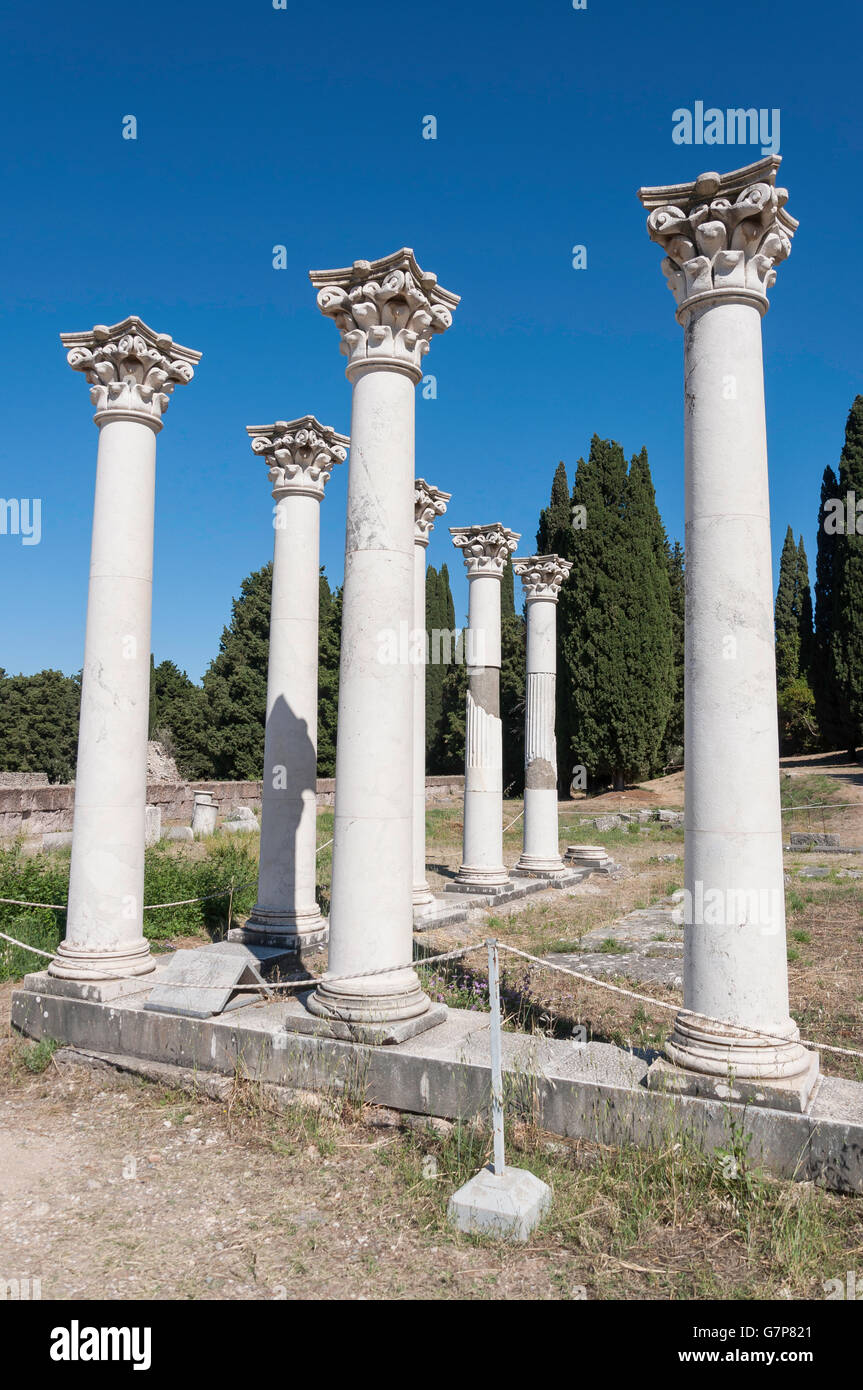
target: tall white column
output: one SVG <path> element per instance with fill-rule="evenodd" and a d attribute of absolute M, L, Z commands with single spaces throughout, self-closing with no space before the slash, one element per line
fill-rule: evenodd
<path fill-rule="evenodd" d="M 557 754 L 555 733 L 556 685 L 556 611 L 560 587 L 572 568 L 571 563 L 554 554 L 513 560 L 513 569 L 522 579 L 526 605 L 525 787 L 524 796 L 523 850 L 516 868 L 538 876 L 553 876 L 566 871 L 559 850 L 557 774 Z"/>
<path fill-rule="evenodd" d="M 247 427 L 253 450 L 267 462 L 274 501 L 274 547 L 262 804 L 261 837 L 257 903 L 243 928 L 231 934 L 236 940 L 282 947 L 299 955 L 319 947 L 327 940 L 327 925 L 316 902 L 316 848 L 317 826 L 316 785 L 318 682 L 320 504 L 333 467 L 347 457 L 348 438 L 319 423 L 312 415 L 263 427 Z"/>
<path fill-rule="evenodd" d="M 498 523 L 450 529 L 454 546 L 462 551 L 469 580 L 469 617 L 465 643 L 468 678 L 466 706 L 465 782 L 463 828 L 463 858 L 455 884 L 476 890 L 500 886 L 508 882 L 508 874 L 503 862 L 502 821 L 502 730 L 500 712 L 501 621 L 501 580 L 506 563 L 521 537 Z"/>
<path fill-rule="evenodd" d="M 99 432 L 66 935 L 49 970 L 56 977 L 85 980 L 117 980 L 146 973 L 154 968 L 143 932 L 143 903 L 156 439 L 174 385 L 189 382 L 201 354 L 174 343 L 133 316 L 117 324 L 61 336 L 70 367 L 86 374 Z"/>
<path fill-rule="evenodd" d="M 687 603 L 685 625 L 685 887 L 684 1004 L 666 1050 L 673 1061 L 695 1072 L 774 1080 L 797 1076 L 818 1064 L 801 1046 L 788 1006 L 767 459 L 760 322 L 775 278 L 774 265 L 788 257 L 797 223 L 784 209 L 788 193 L 775 186 L 778 155 L 722 176 L 709 172 L 688 185 L 640 189 L 650 235 L 667 253 L 663 266 L 684 332 Z M 765 1031 L 785 1041 L 772 1044 L 747 1031 Z"/>
<path fill-rule="evenodd" d="M 433 906 L 435 899 L 426 880 L 426 794 L 425 789 L 426 767 L 426 665 L 428 658 L 425 639 L 426 627 L 426 553 L 435 518 L 444 514 L 451 495 L 418 478 L 415 483 L 414 580 L 414 634 L 423 638 L 415 657 L 414 686 L 413 844 L 413 905 L 415 913 L 421 914 Z"/>
<path fill-rule="evenodd" d="M 416 1018 L 431 1007 L 413 968 L 405 964 L 412 959 L 414 663 L 391 655 L 392 636 L 410 630 L 414 615 L 414 396 L 431 336 L 449 327 L 458 297 L 438 287 L 435 276 L 422 271 L 408 248 L 375 262 L 358 261 L 346 269 L 310 272 L 321 311 L 337 322 L 353 391 L 340 675 L 329 957 L 329 976 L 363 978 L 323 979 L 308 1003 L 313 1013 L 362 1025 Z"/>

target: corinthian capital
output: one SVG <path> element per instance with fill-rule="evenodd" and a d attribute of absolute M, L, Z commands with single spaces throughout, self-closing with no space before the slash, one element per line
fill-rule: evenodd
<path fill-rule="evenodd" d="M 691 184 L 639 189 L 638 197 L 649 212 L 647 223 L 649 236 L 666 250 L 662 268 L 677 303 L 677 319 L 697 304 L 721 297 L 750 300 L 764 313 L 768 305 L 766 290 L 776 282 L 775 265 L 788 257 L 798 222 L 785 211 L 787 191 L 774 185 L 781 157 L 774 155 L 728 174 L 704 173 Z"/>
<path fill-rule="evenodd" d="M 334 270 L 310 271 L 310 280 L 318 291 L 317 302 L 322 313 L 334 319 L 341 334 L 341 352 L 349 358 L 347 373 L 360 366 L 375 365 L 406 370 L 419 382 L 422 375 L 421 358 L 428 351 L 431 335 L 445 331 L 451 325 L 453 312 L 460 298 L 440 287 L 434 274 L 421 270 L 411 249 L 405 248 L 373 262 L 358 260 L 350 267 Z"/>
<path fill-rule="evenodd" d="M 560 588 L 572 569 L 572 562 L 563 559 L 556 555 L 534 556 L 513 560 L 513 570 L 521 577 L 526 600 L 543 599 L 557 601 Z"/>
<path fill-rule="evenodd" d="M 462 550 L 468 576 L 487 575 L 502 577 L 509 556 L 516 548 L 520 535 L 506 528 L 500 522 L 488 525 L 450 528 L 454 546 Z"/>
<path fill-rule="evenodd" d="M 85 332 L 61 334 L 61 340 L 67 351 L 67 361 L 74 370 L 82 371 L 91 385 L 90 398 L 96 409 L 96 423 L 101 424 L 112 418 L 127 418 L 139 420 L 158 430 L 175 385 L 190 382 L 202 353 L 176 344 L 169 335 L 156 333 L 135 315 L 112 326 L 98 325 Z"/>
<path fill-rule="evenodd" d="M 345 460 L 350 440 L 330 427 L 321 425 L 314 416 L 308 415 L 289 422 L 279 421 L 267 426 L 247 427 L 253 451 L 263 457 L 268 466 L 268 475 L 273 488 L 273 497 L 277 500 L 286 495 L 297 494 L 309 495 L 321 500 L 333 466 Z"/>
<path fill-rule="evenodd" d="M 452 495 L 441 490 L 418 477 L 415 481 L 415 543 L 428 546 L 429 532 L 433 527 L 435 518 L 444 514 Z"/>

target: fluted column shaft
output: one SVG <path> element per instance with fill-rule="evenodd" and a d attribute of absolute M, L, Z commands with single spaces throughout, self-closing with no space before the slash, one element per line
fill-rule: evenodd
<path fill-rule="evenodd" d="M 468 674 L 466 705 L 465 775 L 462 860 L 456 882 L 472 889 L 501 886 L 509 880 L 503 860 L 502 821 L 502 732 L 500 712 L 501 621 L 501 581 L 505 563 L 519 538 L 498 524 L 492 527 L 450 528 L 455 545 L 463 550 L 469 581 L 469 617 L 465 643 Z"/>

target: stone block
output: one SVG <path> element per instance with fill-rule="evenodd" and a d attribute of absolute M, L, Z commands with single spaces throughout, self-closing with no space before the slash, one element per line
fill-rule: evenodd
<path fill-rule="evenodd" d="M 163 838 L 170 841 L 194 841 L 194 833 L 191 827 L 185 826 L 174 826 L 165 828 Z"/>
<path fill-rule="evenodd" d="M 148 804 L 145 808 L 145 846 L 150 847 L 158 843 L 161 837 L 161 806 Z"/>
<path fill-rule="evenodd" d="M 551 1205 L 552 1193 L 550 1187 L 527 1170 L 506 1166 L 498 1176 L 489 1165 L 464 1184 L 450 1199 L 448 1206 L 448 1219 L 455 1228 L 467 1233 L 524 1241 L 532 1234 Z"/>
<path fill-rule="evenodd" d="M 838 833 L 817 833 L 816 832 L 791 832 L 790 837 L 791 850 L 830 847 L 838 847 L 840 843 L 840 837 Z"/>
<path fill-rule="evenodd" d="M 71 847 L 73 838 L 73 831 L 56 831 L 54 832 L 46 832 L 42 837 L 42 848 L 46 850 L 53 850 Z"/>

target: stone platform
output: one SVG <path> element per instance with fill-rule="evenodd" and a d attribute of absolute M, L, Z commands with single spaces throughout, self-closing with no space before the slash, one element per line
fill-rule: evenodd
<path fill-rule="evenodd" d="M 367 1101 L 412 1113 L 454 1119 L 488 1113 L 490 1090 L 489 1018 L 471 1011 L 449 1010 L 443 1022 L 392 1046 L 370 1045 L 302 1031 L 309 1016 L 299 999 L 256 1000 L 225 1014 L 205 1020 L 149 1011 L 145 1007 L 162 969 L 125 985 L 126 989 L 103 1002 L 94 986 L 77 987 L 41 973 L 27 976 L 12 998 L 12 1024 L 31 1038 L 50 1037 L 66 1044 L 113 1057 L 124 1056 L 219 1075 L 243 1074 L 270 1084 L 337 1093 L 349 1090 Z M 751 1135 L 748 1158 L 779 1177 L 817 1181 L 836 1190 L 863 1194 L 863 1084 L 824 1076 L 801 1114 L 771 1106 L 769 1094 L 757 1104 L 651 1089 L 647 1075 L 656 1055 L 637 1055 L 603 1043 L 581 1043 L 506 1032 L 502 1040 L 507 1115 L 530 1112 L 549 1133 L 614 1145 L 632 1144 L 655 1150 L 674 1142 L 689 1142 L 707 1155 L 730 1144 L 733 1124 Z"/>

